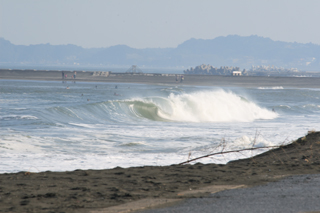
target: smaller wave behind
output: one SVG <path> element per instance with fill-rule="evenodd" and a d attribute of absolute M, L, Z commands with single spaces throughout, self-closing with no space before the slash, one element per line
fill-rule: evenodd
<path fill-rule="evenodd" d="M 259 87 L 257 88 L 262 90 L 264 89 L 267 90 L 272 90 L 285 89 L 281 86 L 277 86 L 273 87 Z"/>
<path fill-rule="evenodd" d="M 19 120 L 23 119 L 30 120 L 37 120 L 38 118 L 34 116 L 30 115 L 7 115 L 3 116 L 0 116 L 0 120 Z"/>

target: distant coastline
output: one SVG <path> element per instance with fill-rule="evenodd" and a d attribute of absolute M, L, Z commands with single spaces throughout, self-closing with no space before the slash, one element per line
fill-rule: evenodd
<path fill-rule="evenodd" d="M 254 76 L 272 76 L 295 77 L 320 77 L 320 72 L 314 72 L 300 71 L 296 68 L 285 68 L 273 66 L 252 66 L 252 68 L 248 70 L 244 69 L 240 70 L 242 69 L 240 67 L 226 66 L 222 66 L 219 68 L 213 66 L 209 64 L 208 65 L 204 64 L 195 67 L 191 67 L 190 69 L 183 70 L 184 74 L 205 75 L 231 75 Z"/>
<path fill-rule="evenodd" d="M 269 76 L 271 77 L 263 76 L 237 76 L 197 75 L 167 74 L 147 73 L 118 73 L 94 71 L 77 71 L 75 80 L 71 77 L 74 73 L 73 71 L 62 71 L 24 70 L 20 70 L 0 69 L 0 80 L 29 80 L 52 81 L 86 82 L 95 82 L 118 83 L 129 83 L 152 84 L 184 85 L 208 86 L 229 87 L 281 87 L 308 88 L 320 88 L 320 78 L 314 77 L 287 77 Z M 66 73 L 67 78 L 63 79 L 62 76 L 62 72 Z M 184 81 L 180 81 L 182 76 Z"/>

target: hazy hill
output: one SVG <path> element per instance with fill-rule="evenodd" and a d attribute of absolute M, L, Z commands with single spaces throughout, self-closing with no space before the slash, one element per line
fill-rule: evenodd
<path fill-rule="evenodd" d="M 73 45 L 58 45 L 42 44 L 25 46 L 23 45 L 15 45 L 0 37 L 0 65 L 22 64 L 45 65 L 71 65 L 75 63 L 82 65 L 129 66 L 135 64 L 139 66 L 145 65 L 151 67 L 179 67 L 184 66 L 185 68 L 202 64 L 209 64 L 217 67 L 224 66 L 237 66 L 241 68 L 249 68 L 253 65 L 273 65 L 286 68 L 297 68 L 301 70 L 311 70 L 320 71 L 320 45 L 309 43 L 308 44 L 274 41 L 270 39 L 257 36 L 249 36 L 245 37 L 234 35 L 223 37 L 218 37 L 214 39 L 207 40 L 201 39 L 192 39 L 188 40 L 174 48 L 156 48 L 136 49 L 123 45 L 119 45 L 106 48 L 92 48 L 88 49 Z"/>

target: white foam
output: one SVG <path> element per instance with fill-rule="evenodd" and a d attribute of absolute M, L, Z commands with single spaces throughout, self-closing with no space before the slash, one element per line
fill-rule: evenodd
<path fill-rule="evenodd" d="M 13 110 L 27 110 L 27 108 L 13 108 Z"/>
<path fill-rule="evenodd" d="M 35 116 L 27 115 L 23 115 L 22 114 L 21 119 L 27 119 L 36 120 L 39 119 Z"/>
<path fill-rule="evenodd" d="M 37 172 L 50 170 L 51 171 L 69 171 L 77 169 L 110 169 L 118 166 L 126 168 L 130 167 L 151 165 L 158 166 L 177 164 L 187 160 L 190 152 L 192 158 L 201 156 L 215 152 L 220 152 L 222 148 L 217 146 L 220 141 L 213 138 L 222 138 L 225 133 L 231 136 L 236 135 L 234 138 L 225 138 L 225 144 L 224 151 L 231 150 L 237 150 L 245 148 L 257 147 L 282 144 L 287 134 L 294 139 L 302 135 L 301 128 L 297 131 L 293 132 L 288 131 L 288 125 L 282 132 L 274 133 L 274 129 L 280 129 L 272 124 L 268 126 L 264 126 L 264 136 L 245 126 L 252 126 L 248 123 L 244 123 L 244 127 L 240 128 L 239 133 L 232 131 L 237 125 L 233 125 L 227 124 L 223 127 L 213 132 L 209 129 L 191 127 L 192 131 L 188 131 L 190 128 L 182 129 L 178 129 L 174 128 L 171 130 L 167 128 L 162 131 L 151 131 L 145 127 L 145 131 L 134 130 L 117 132 L 120 136 L 124 133 L 129 136 L 132 133 L 137 132 L 149 141 L 129 140 L 124 140 L 133 142 L 123 142 L 121 146 L 111 133 L 115 131 L 111 129 L 106 132 L 102 132 L 94 137 L 91 135 L 85 136 L 81 134 L 76 137 L 60 138 L 61 143 L 49 138 L 39 138 L 32 136 L 19 136 L 15 133 L 10 136 L 5 137 L 5 140 L 0 140 L 0 173 L 24 171 Z M 225 163 L 234 160 L 253 156 L 268 150 L 262 148 L 261 150 L 247 151 L 222 155 L 217 155 L 199 160 L 195 162 L 208 163 Z M 151 138 L 160 139 L 161 143 L 153 143 Z M 143 148 L 147 147 L 151 152 L 140 151 L 140 147 Z M 190 138 L 184 140 L 178 138 L 182 137 L 194 137 L 195 141 Z M 176 150 L 174 151 L 165 152 L 165 148 Z M 173 143 L 174 139 L 181 140 Z M 272 138 L 272 142 L 265 139 Z M 200 135 L 198 141 L 195 137 Z M 228 131 L 224 132 L 227 126 Z M 170 132 L 170 136 L 165 134 Z M 107 141 L 109 137 L 112 141 Z"/>
<path fill-rule="evenodd" d="M 274 146 L 275 144 L 265 139 L 259 135 L 258 134 L 254 136 L 246 136 L 246 135 L 236 139 L 234 143 L 234 146 L 230 147 L 232 149 L 244 149 L 254 147 L 261 147 Z"/>
<path fill-rule="evenodd" d="M 20 135 L 16 133 L 15 134 L 9 135 L 2 135 L 1 139 L 0 140 L 0 152 L 6 153 L 10 152 L 11 153 L 38 153 L 42 152 L 42 148 L 38 145 L 42 144 L 43 146 L 45 140 L 41 139 L 37 137 L 25 135 Z"/>
<path fill-rule="evenodd" d="M 139 141 L 135 142 L 125 143 L 121 144 L 121 146 L 139 146 L 144 145 L 142 146 L 149 145 L 144 141 Z"/>
<path fill-rule="evenodd" d="M 124 168 L 142 166 L 161 166 L 177 164 L 187 160 L 191 157 L 191 159 L 203 155 L 203 152 L 192 151 L 190 157 L 189 152 L 167 153 L 139 153 L 138 158 L 136 153 L 109 154 L 101 155 L 91 153 L 78 155 L 72 154 L 37 153 L 3 153 L 0 157 L 0 173 L 26 171 L 34 172 L 49 171 L 70 171 L 78 169 L 108 169 L 120 166 Z M 251 151 L 247 151 L 240 153 L 236 153 L 221 155 L 217 155 L 201 159 L 194 162 L 195 163 L 199 162 L 204 163 L 226 163 L 233 160 L 249 157 L 268 150 L 262 149 L 263 150 Z"/>
<path fill-rule="evenodd" d="M 77 123 L 69 123 L 69 124 L 82 127 L 89 128 L 94 128 L 97 126 L 89 124 Z"/>
<path fill-rule="evenodd" d="M 261 89 L 272 90 L 285 89 L 281 86 L 276 86 L 274 87 L 258 87 L 258 89 Z"/>
<path fill-rule="evenodd" d="M 3 116 L 0 116 L 0 119 L 6 120 L 13 119 L 24 119 L 35 120 L 39 119 L 35 116 L 29 115 L 7 115 Z"/>

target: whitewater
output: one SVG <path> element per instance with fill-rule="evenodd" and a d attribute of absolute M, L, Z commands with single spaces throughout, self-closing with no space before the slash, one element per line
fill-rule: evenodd
<path fill-rule="evenodd" d="M 69 171 L 77 169 L 102 169 L 151 165 L 158 166 L 177 164 L 186 160 L 216 152 L 277 145 L 289 143 L 312 130 L 319 130 L 320 106 L 320 90 L 304 88 L 286 88 L 280 85 L 276 87 L 239 88 L 233 87 L 213 87 L 173 85 L 155 85 L 81 82 L 73 83 L 34 81 L 0 80 L 0 173 L 26 171 L 34 172 L 47 171 Z M 203 163 L 226 163 L 232 160 L 253 156 L 267 150 L 260 150 L 214 156 L 197 161 Z"/>

